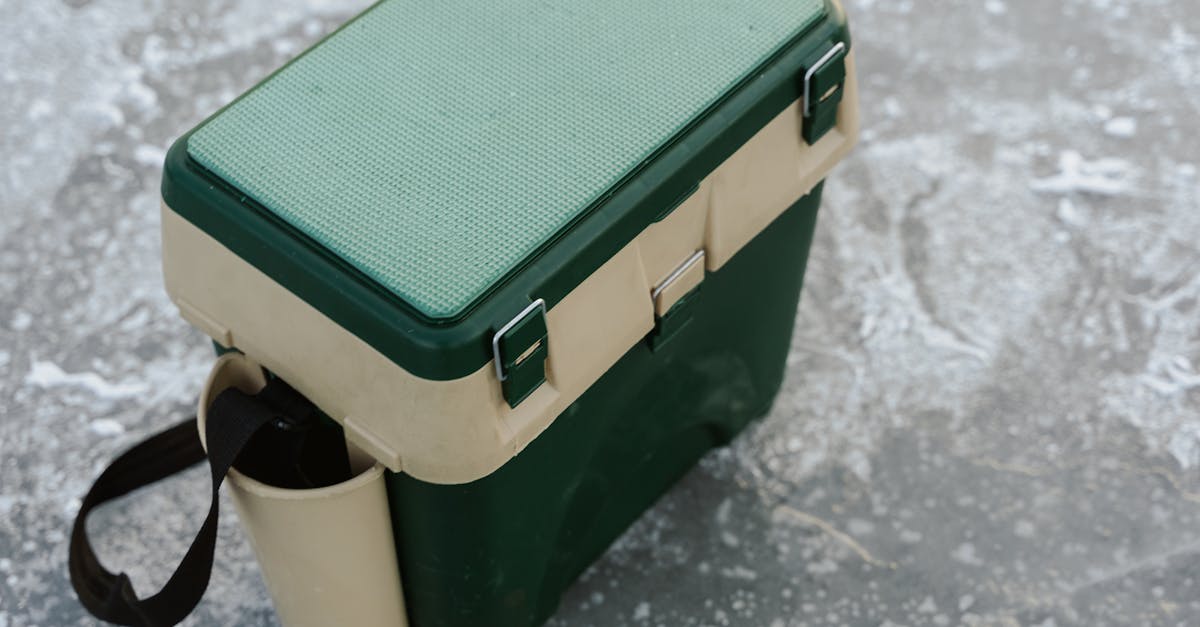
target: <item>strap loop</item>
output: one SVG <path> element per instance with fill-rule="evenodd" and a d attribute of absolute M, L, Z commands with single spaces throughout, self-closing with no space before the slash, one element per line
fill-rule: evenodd
<path fill-rule="evenodd" d="M 204 460 L 206 456 L 193 418 L 178 424 L 138 444 L 115 460 L 97 479 L 83 500 L 73 526 L 69 550 L 70 580 L 83 606 L 96 617 L 115 624 L 139 627 L 160 627 L 178 624 L 196 607 L 206 590 L 213 566 L 219 514 L 219 488 L 225 477 L 254 435 L 281 414 L 263 399 L 277 399 L 296 393 L 276 378 L 258 396 L 250 396 L 232 388 L 220 393 L 211 405 L 207 416 L 206 437 L 212 484 L 209 511 L 193 542 L 175 572 L 159 592 L 142 600 L 137 596 L 127 575 L 113 573 L 100 564 L 87 536 L 86 521 L 91 511 L 100 505 L 178 473 Z"/>

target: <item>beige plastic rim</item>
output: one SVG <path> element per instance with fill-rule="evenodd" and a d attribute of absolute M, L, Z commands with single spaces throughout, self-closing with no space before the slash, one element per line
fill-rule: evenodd
<path fill-rule="evenodd" d="M 667 218 L 649 227 L 547 313 L 548 341 L 547 381 L 515 409 L 507 406 L 491 363 L 468 376 L 450 382 L 416 378 L 163 205 L 164 271 L 168 292 L 186 319 L 224 346 L 236 347 L 274 372 L 344 425 L 348 440 L 388 468 L 431 483 L 463 484 L 489 475 L 517 454 L 654 326 L 655 309 L 666 311 L 685 291 L 658 288 L 701 250 L 706 271 L 716 271 L 794 202 L 812 191 L 855 144 L 860 126 L 854 51 L 847 57 L 847 77 L 837 127 L 811 147 L 801 139 L 802 116 L 798 102 L 781 113 L 699 185 L 698 190 Z M 699 276 L 692 271 L 686 279 L 693 284 Z"/>

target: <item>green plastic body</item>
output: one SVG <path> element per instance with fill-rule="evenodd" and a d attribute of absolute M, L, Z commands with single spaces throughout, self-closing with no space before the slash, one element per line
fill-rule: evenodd
<path fill-rule="evenodd" d="M 749 423 L 768 412 L 781 383 L 821 195 L 821 186 L 791 207 L 717 272 L 709 273 L 688 304 L 688 323 L 675 331 L 668 342 L 653 342 L 654 333 L 634 347 L 524 451 L 494 474 L 468 485 L 447 486 L 424 483 L 406 475 L 389 473 L 387 481 L 401 571 L 411 627 L 532 627 L 542 624 L 555 610 L 566 587 L 708 450 L 727 443 Z"/>

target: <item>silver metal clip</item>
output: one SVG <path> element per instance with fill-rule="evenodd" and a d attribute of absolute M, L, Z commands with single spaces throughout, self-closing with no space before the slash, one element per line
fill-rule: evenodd
<path fill-rule="evenodd" d="M 652 300 L 657 300 L 661 294 L 690 269 L 695 264 L 704 258 L 705 254 L 704 250 L 697 251 L 672 272 L 666 279 L 653 290 L 651 296 Z"/>
<path fill-rule="evenodd" d="M 846 50 L 846 46 L 843 42 L 839 42 L 832 48 L 807 70 L 804 80 L 803 107 L 802 111 L 805 117 L 812 115 L 812 108 L 816 104 L 813 100 L 814 96 L 811 92 L 812 80 L 817 73 L 840 54 Z M 817 98 L 823 97 L 826 94 L 817 94 Z"/>

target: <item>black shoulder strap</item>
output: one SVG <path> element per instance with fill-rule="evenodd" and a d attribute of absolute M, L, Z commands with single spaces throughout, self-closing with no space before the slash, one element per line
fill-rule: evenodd
<path fill-rule="evenodd" d="M 219 505 L 218 490 L 224 478 L 254 434 L 279 414 L 268 404 L 233 388 L 220 393 L 210 407 L 207 415 L 206 438 L 212 483 L 211 502 L 207 517 L 177 569 L 159 592 L 147 598 L 139 599 L 125 573 L 114 574 L 101 565 L 88 539 L 86 528 L 87 517 L 95 507 L 182 471 L 204 460 L 206 456 L 200 441 L 194 419 L 183 422 L 138 444 L 115 460 L 98 478 L 83 500 L 73 527 L 69 549 L 70 580 L 84 607 L 98 618 L 112 623 L 142 627 L 158 627 L 178 624 L 196 607 L 207 588 L 214 560 Z"/>

